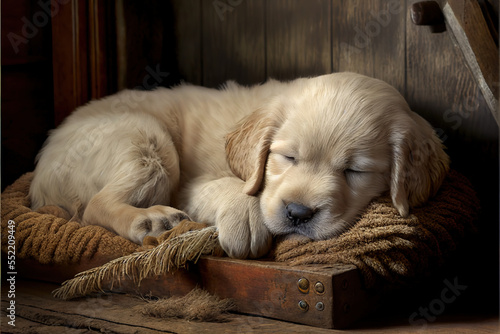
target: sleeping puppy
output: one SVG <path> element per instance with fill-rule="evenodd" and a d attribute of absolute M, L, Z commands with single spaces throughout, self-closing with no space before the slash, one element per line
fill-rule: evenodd
<path fill-rule="evenodd" d="M 30 192 L 33 210 L 45 205 L 57 205 L 67 210 L 84 225 L 97 224 L 137 243 L 148 235 L 158 235 L 187 218 L 216 225 L 219 232 L 220 243 L 229 256 L 239 258 L 263 256 L 269 249 L 273 235 L 298 234 L 315 240 L 335 237 L 353 225 L 357 217 L 373 199 L 387 192 L 401 215 L 407 216 L 411 207 L 422 204 L 437 191 L 448 169 L 449 160 L 429 123 L 410 110 L 402 96 L 393 88 L 382 81 L 351 73 L 336 73 L 313 78 L 303 78 L 288 82 L 270 81 L 264 84 L 248 88 L 229 82 L 220 90 L 184 85 L 171 89 L 159 89 L 149 92 L 127 90 L 78 108 L 60 127 L 52 132 L 40 154 Z"/>

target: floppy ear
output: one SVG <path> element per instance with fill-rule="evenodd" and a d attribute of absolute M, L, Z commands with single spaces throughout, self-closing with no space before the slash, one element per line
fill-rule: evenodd
<path fill-rule="evenodd" d="M 415 113 L 411 112 L 411 118 L 403 128 L 396 131 L 396 135 L 393 138 L 393 145 L 394 149 L 391 176 L 391 186 L 390 190 L 393 204 L 402 217 L 409 215 L 409 208 L 422 204 L 430 197 L 436 193 L 449 169 L 449 158 L 443 150 L 443 146 L 441 140 L 437 137 L 429 123 Z"/>
<path fill-rule="evenodd" d="M 272 139 L 277 130 L 281 125 L 281 119 L 279 110 L 269 109 L 258 109 L 242 121 L 236 130 L 230 133 L 226 137 L 226 157 L 231 169 L 234 174 L 246 182 L 244 192 L 249 195 L 254 195 L 259 191 L 264 175 L 265 167 Z"/>

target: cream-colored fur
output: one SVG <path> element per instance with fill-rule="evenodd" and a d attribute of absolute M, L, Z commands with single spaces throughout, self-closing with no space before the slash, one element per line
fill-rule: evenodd
<path fill-rule="evenodd" d="M 50 203 L 65 208 L 84 224 L 99 224 L 139 244 L 146 235 L 157 235 L 186 218 L 217 225 L 222 246 L 231 257 L 262 257 L 269 249 L 272 235 L 299 234 L 312 239 L 331 238 L 348 229 L 371 200 L 389 191 L 394 205 L 404 217 L 408 215 L 410 207 L 421 204 L 437 191 L 448 168 L 448 158 L 429 124 L 411 111 L 399 92 L 382 81 L 351 73 L 338 73 L 283 83 L 272 80 L 264 84 L 248 88 L 229 82 L 220 90 L 184 85 L 171 89 L 159 89 L 149 92 L 125 91 L 80 107 L 57 129 L 53 131 L 40 154 L 30 192 L 33 210 Z"/>

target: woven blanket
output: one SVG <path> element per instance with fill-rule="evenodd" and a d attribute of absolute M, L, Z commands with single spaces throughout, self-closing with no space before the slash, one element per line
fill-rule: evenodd
<path fill-rule="evenodd" d="M 283 261 L 292 264 L 322 264 L 345 263 L 353 264 L 359 268 L 368 287 L 380 280 L 390 284 L 400 284 L 411 278 L 424 275 L 443 263 L 447 257 L 468 234 L 474 231 L 479 212 L 479 201 L 468 180 L 456 171 L 450 171 L 437 195 L 422 207 L 414 208 L 411 215 L 403 219 L 393 207 L 389 199 L 383 197 L 374 201 L 351 229 L 337 238 L 321 241 L 288 240 L 277 242 L 271 254 L 275 261 Z M 80 261 L 91 260 L 95 263 L 101 263 L 142 250 L 154 247 L 160 243 L 168 243 L 172 236 L 178 235 L 207 226 L 202 224 L 184 223 L 158 238 L 146 237 L 143 245 L 137 245 L 101 227 L 95 226 L 82 226 L 77 222 L 71 221 L 61 209 L 56 207 L 46 207 L 34 213 L 29 207 L 28 191 L 33 174 L 29 173 L 22 176 L 2 193 L 1 225 L 2 231 L 2 252 L 7 253 L 8 249 L 9 221 L 14 222 L 17 257 L 23 259 L 31 259 L 43 264 L 62 265 L 79 263 Z"/>

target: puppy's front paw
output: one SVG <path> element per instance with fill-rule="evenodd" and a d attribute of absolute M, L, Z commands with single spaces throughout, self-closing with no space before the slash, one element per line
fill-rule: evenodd
<path fill-rule="evenodd" d="M 258 200 L 257 198 L 249 197 L 245 197 L 236 202 L 238 204 L 230 207 L 224 207 L 220 208 L 216 222 L 216 225 L 219 231 L 219 240 L 224 251 L 232 258 L 258 258 L 263 256 L 268 253 L 271 247 L 272 239 L 272 235 L 265 225 L 263 219 Z"/>
<path fill-rule="evenodd" d="M 130 239 L 135 242 L 140 244 L 145 236 L 158 236 L 166 231 L 171 229 L 180 223 L 181 221 L 186 219 L 191 220 L 187 214 L 174 208 L 166 206 L 156 205 L 142 210 L 141 214 L 135 218 L 132 224 L 130 234 Z"/>

